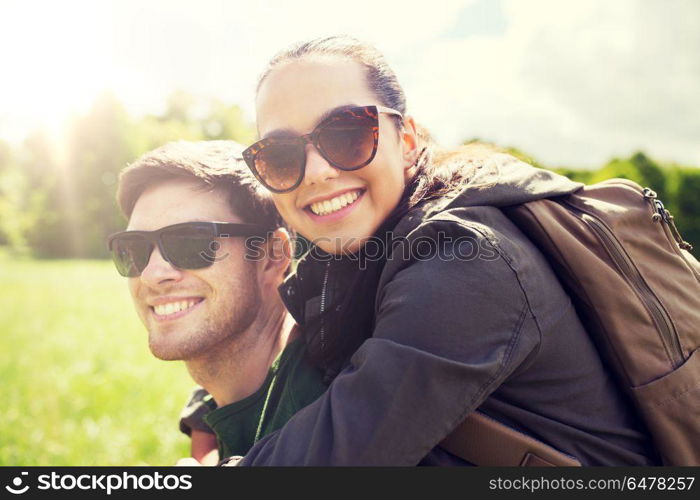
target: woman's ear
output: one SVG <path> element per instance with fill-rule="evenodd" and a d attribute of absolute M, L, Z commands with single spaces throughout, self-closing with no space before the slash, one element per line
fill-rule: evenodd
<path fill-rule="evenodd" d="M 412 178 L 415 173 L 415 168 L 419 153 L 418 142 L 418 138 L 414 119 L 410 116 L 405 116 L 403 119 L 403 125 L 400 132 L 400 138 L 402 145 L 402 151 L 404 166 L 404 176 L 406 180 Z"/>
<path fill-rule="evenodd" d="M 266 282 L 270 282 L 275 286 L 281 284 L 290 265 L 292 256 L 292 244 L 290 236 L 285 228 L 277 228 L 268 238 L 265 244 L 265 257 L 262 264 L 261 275 Z"/>

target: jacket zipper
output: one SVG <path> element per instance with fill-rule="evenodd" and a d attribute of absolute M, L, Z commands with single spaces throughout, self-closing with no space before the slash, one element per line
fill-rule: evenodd
<path fill-rule="evenodd" d="M 683 363 L 682 349 L 676 330 L 670 317 L 658 298 L 645 282 L 638 269 L 610 229 L 599 219 L 595 216 L 582 210 L 568 202 L 563 201 L 568 207 L 579 215 L 581 220 L 594 230 L 625 279 L 631 284 L 651 315 L 657 327 L 661 333 L 661 338 L 664 343 L 667 353 L 675 369 Z"/>
<path fill-rule="evenodd" d="M 330 261 L 327 261 L 326 269 L 325 269 L 322 288 L 320 307 L 321 321 L 320 337 L 321 351 L 325 350 L 325 331 L 324 320 L 323 315 L 325 311 L 327 289 L 327 285 L 328 281 L 330 266 Z"/>

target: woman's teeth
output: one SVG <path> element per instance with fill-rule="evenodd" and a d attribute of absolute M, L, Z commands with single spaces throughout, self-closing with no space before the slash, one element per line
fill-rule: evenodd
<path fill-rule="evenodd" d="M 361 190 L 355 190 L 357 191 L 348 192 L 329 200 L 314 203 L 309 206 L 310 210 L 315 214 L 321 216 L 328 215 L 337 211 L 354 202 L 361 195 Z"/>
<path fill-rule="evenodd" d="M 187 309 L 195 305 L 200 301 L 193 299 L 175 302 L 171 302 L 154 306 L 153 305 L 154 312 L 158 315 L 167 315 Z"/>

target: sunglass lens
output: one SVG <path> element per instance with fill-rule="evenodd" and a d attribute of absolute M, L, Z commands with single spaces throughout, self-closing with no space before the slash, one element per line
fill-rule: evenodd
<path fill-rule="evenodd" d="M 112 257 L 119 274 L 125 277 L 138 277 L 147 265 L 153 248 L 151 244 L 142 237 L 132 236 L 124 236 L 126 237 L 116 238 L 112 243 Z"/>
<path fill-rule="evenodd" d="M 174 266 L 181 269 L 200 269 L 211 265 L 217 258 L 216 252 L 218 249 L 219 243 L 209 230 L 193 228 L 177 228 L 166 231 L 161 234 L 161 240 L 164 246 L 165 258 Z"/>
<path fill-rule="evenodd" d="M 371 158 L 375 148 L 375 131 L 377 127 L 377 117 L 355 112 L 348 112 L 324 124 L 318 135 L 318 141 L 323 153 L 330 162 L 341 168 L 352 169 L 366 165 Z"/>
<path fill-rule="evenodd" d="M 258 174 L 267 186 L 275 190 L 281 191 L 290 189 L 296 185 L 299 181 L 303 171 L 303 166 L 305 159 L 304 146 L 296 142 L 280 142 L 278 143 L 270 143 L 260 150 L 256 156 L 255 165 Z"/>

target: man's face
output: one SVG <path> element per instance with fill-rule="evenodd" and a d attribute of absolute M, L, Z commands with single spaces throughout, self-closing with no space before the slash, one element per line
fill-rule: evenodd
<path fill-rule="evenodd" d="M 164 260 L 157 247 L 153 251 L 147 266 L 139 277 L 129 278 L 129 288 L 137 311 L 149 333 L 149 346 L 154 356 L 166 360 L 189 360 L 206 354 L 241 335 L 252 323 L 258 314 L 261 302 L 255 263 L 245 260 L 244 237 L 220 238 L 215 262 L 209 267 L 193 270 L 177 269 Z M 177 223 L 197 221 L 242 222 L 231 210 L 224 193 L 217 191 L 201 191 L 192 181 L 173 181 L 157 185 L 145 191 L 137 201 L 129 221 L 128 230 L 154 230 Z"/>

